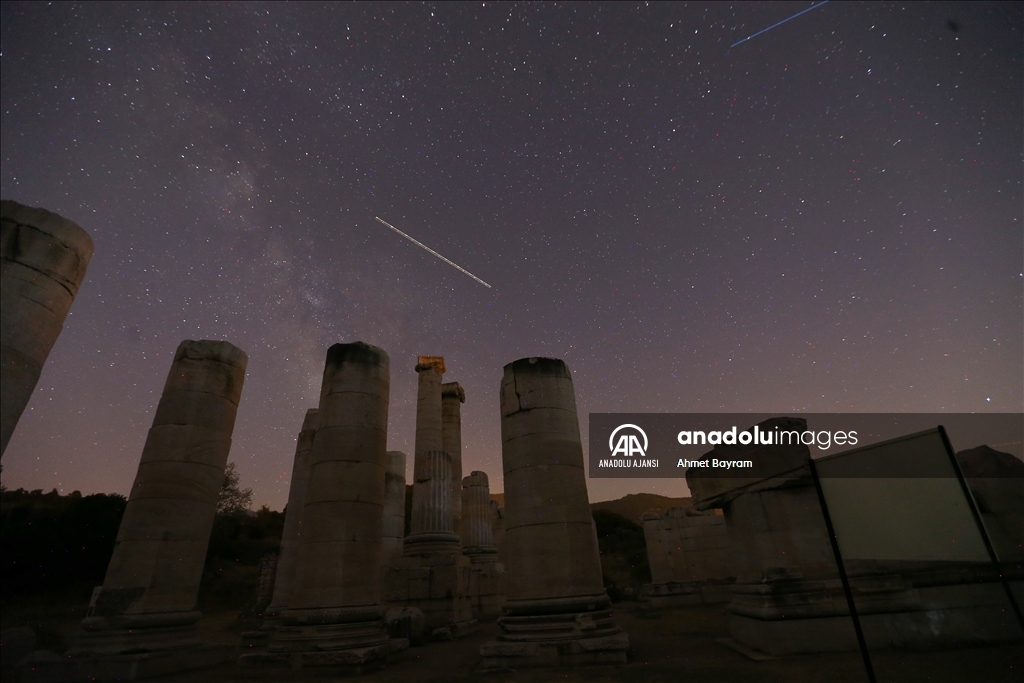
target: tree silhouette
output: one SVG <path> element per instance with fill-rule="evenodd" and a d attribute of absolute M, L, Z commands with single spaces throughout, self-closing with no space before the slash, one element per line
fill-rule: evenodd
<path fill-rule="evenodd" d="M 239 485 L 239 475 L 236 469 L 236 463 L 230 461 L 225 468 L 223 484 L 218 497 L 217 514 L 240 512 L 248 511 L 252 504 L 253 492 L 251 488 L 241 489 Z"/>

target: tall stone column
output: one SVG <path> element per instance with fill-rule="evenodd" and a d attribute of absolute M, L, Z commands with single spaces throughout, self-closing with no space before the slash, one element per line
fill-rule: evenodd
<path fill-rule="evenodd" d="M 492 513 L 488 477 L 483 471 L 475 471 L 462 480 L 462 492 L 464 519 L 463 553 L 473 558 L 480 557 L 497 556 L 497 550 L 493 543 L 491 523 Z"/>
<path fill-rule="evenodd" d="M 319 409 L 307 409 L 301 429 L 297 439 L 285 519 L 274 587 L 273 598 L 265 613 L 267 618 L 263 627 L 273 626 L 282 610 L 288 606 L 290 596 L 295 584 L 295 574 L 298 550 L 303 530 L 303 517 L 309 482 L 309 469 L 314 439 L 319 423 Z"/>
<path fill-rule="evenodd" d="M 507 595 L 496 640 L 481 646 L 484 668 L 495 668 L 625 662 L 628 638 L 612 620 L 610 601 L 604 589 L 596 533 L 589 504 L 574 393 L 570 372 L 562 360 L 530 357 L 505 365 L 500 394 L 508 568 Z"/>
<path fill-rule="evenodd" d="M 94 247 L 90 236 L 75 223 L 43 209 L 28 207 L 5 199 L 0 204 L 0 363 L 0 457 L 5 451 L 16 425 L 36 386 L 43 366 L 62 329 L 66 317 L 85 275 Z"/>
<path fill-rule="evenodd" d="M 459 382 L 442 383 L 442 449 L 450 455 L 451 495 L 453 526 L 453 531 L 461 540 L 462 532 L 462 453 L 461 430 L 461 404 L 465 402 L 465 393 Z"/>
<path fill-rule="evenodd" d="M 405 489 L 406 453 L 399 451 L 388 451 L 388 469 L 386 474 L 385 497 L 383 527 L 382 572 L 386 571 L 393 561 L 402 555 L 403 548 L 405 520 Z"/>
<path fill-rule="evenodd" d="M 445 370 L 443 357 L 421 355 L 415 368 L 419 375 L 418 388 L 413 496 L 410 534 L 404 540 L 403 556 L 393 563 L 385 575 L 385 594 L 389 606 L 400 608 L 410 607 L 422 610 L 425 634 L 436 639 L 448 639 L 466 634 L 475 628 L 469 594 L 470 574 L 469 560 L 461 552 L 459 539 L 453 530 L 451 456 L 444 448 L 441 377 Z"/>
<path fill-rule="evenodd" d="M 178 346 L 144 449 L 100 594 L 96 600 L 93 615 L 84 619 L 73 653 L 115 653 L 145 650 L 162 650 L 198 645 L 196 623 L 202 615 L 194 609 L 226 465 L 247 363 L 246 354 L 225 341 L 185 341 Z"/>
<path fill-rule="evenodd" d="M 470 589 L 475 615 L 480 618 L 493 618 L 498 616 L 501 604 L 505 601 L 505 572 L 492 538 L 492 509 L 487 474 L 481 471 L 474 471 L 462 480 L 463 517 L 463 553 L 470 558 L 472 571 Z"/>
<path fill-rule="evenodd" d="M 451 471 L 451 455 L 444 451 L 441 377 L 445 370 L 444 359 L 438 356 L 419 356 L 416 368 L 418 379 L 413 495 L 410 534 L 405 540 L 405 555 L 416 555 L 435 552 L 459 552 L 459 540 L 453 530 Z"/>
<path fill-rule="evenodd" d="M 380 561 L 387 464 L 386 447 L 389 389 L 389 356 L 382 350 L 361 342 L 332 345 L 327 354 L 319 407 L 319 426 L 313 444 L 294 582 L 287 608 L 280 615 L 281 625 L 274 633 L 266 660 L 299 667 L 320 665 L 361 667 L 385 659 L 391 650 L 380 595 Z"/>

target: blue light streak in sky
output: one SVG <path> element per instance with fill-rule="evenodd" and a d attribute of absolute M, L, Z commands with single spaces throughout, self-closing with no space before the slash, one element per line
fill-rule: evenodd
<path fill-rule="evenodd" d="M 827 3 L 830 0 L 824 0 L 816 4 L 768 27 L 749 36 L 731 45 L 730 49 L 735 47 L 751 39 L 783 24 L 797 17 L 821 6 Z"/>

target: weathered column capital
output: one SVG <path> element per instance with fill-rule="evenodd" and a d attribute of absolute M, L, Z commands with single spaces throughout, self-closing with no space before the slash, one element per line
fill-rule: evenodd
<path fill-rule="evenodd" d="M 461 385 L 457 382 L 450 382 L 442 384 L 442 400 L 447 399 L 458 399 L 459 403 L 465 403 L 466 399 L 465 392 Z"/>
<path fill-rule="evenodd" d="M 418 356 L 417 363 L 415 367 L 417 373 L 429 370 L 433 370 L 440 374 L 444 374 L 446 370 L 443 356 Z"/>

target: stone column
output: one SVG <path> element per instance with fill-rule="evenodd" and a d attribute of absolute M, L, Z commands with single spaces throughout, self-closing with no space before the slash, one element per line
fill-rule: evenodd
<path fill-rule="evenodd" d="M 144 650 L 161 650 L 197 645 L 196 623 L 202 615 L 194 609 L 221 487 L 247 363 L 247 355 L 226 341 L 185 341 L 178 346 L 143 452 L 94 614 L 83 621 L 74 653 L 96 652 L 111 653 Z"/>
<path fill-rule="evenodd" d="M 276 583 L 276 577 L 280 556 L 275 552 L 262 557 L 260 563 L 260 573 L 255 602 L 252 612 L 252 616 L 264 615 L 273 597 Z"/>
<path fill-rule="evenodd" d="M 507 557 L 505 551 L 505 509 L 495 500 L 491 500 L 491 522 L 492 540 L 497 550 L 501 562 L 507 567 Z"/>
<path fill-rule="evenodd" d="M 612 620 L 610 601 L 604 589 L 596 533 L 589 504 L 573 386 L 569 370 L 562 360 L 528 357 L 505 366 L 500 393 L 508 570 L 507 600 L 502 610 L 497 639 L 480 647 L 484 668 L 495 668 L 625 662 L 628 638 Z"/>
<path fill-rule="evenodd" d="M 476 561 L 478 557 L 492 556 L 496 562 L 497 551 L 492 539 L 491 518 L 492 513 L 488 477 L 483 471 L 475 471 L 462 480 L 462 492 L 464 519 L 463 553 Z"/>
<path fill-rule="evenodd" d="M 0 204 L 0 257 L 2 261 L 0 280 L 0 411 L 0 457 L 5 451 L 16 425 L 34 390 L 45 362 L 62 329 L 64 321 L 83 280 L 94 249 L 90 236 L 75 223 L 42 209 L 28 207 L 5 199 Z"/>
<path fill-rule="evenodd" d="M 469 596 L 470 562 L 461 552 L 459 538 L 453 533 L 451 456 L 444 449 L 441 377 L 445 369 L 443 358 L 438 356 L 420 356 L 417 363 L 418 389 L 413 493 L 410 535 L 405 538 L 403 556 L 394 562 L 385 575 L 385 594 L 388 604 L 394 608 L 415 608 L 422 612 L 425 633 L 428 637 L 445 640 L 459 637 L 474 630 L 476 623 L 472 616 L 472 603 Z"/>
<path fill-rule="evenodd" d="M 442 383 L 442 450 L 449 454 L 451 463 L 451 496 L 453 523 L 453 532 L 462 539 L 462 487 L 463 483 L 462 470 L 461 417 L 461 404 L 465 402 L 465 393 L 459 382 Z"/>
<path fill-rule="evenodd" d="M 383 527 L 382 572 L 386 571 L 393 561 L 402 555 L 404 538 L 405 512 L 405 488 L 406 454 L 400 451 L 387 451 L 389 462 L 386 478 Z"/>
<path fill-rule="evenodd" d="M 391 649 L 384 619 L 385 610 L 380 598 L 380 562 L 387 462 L 386 445 L 389 392 L 389 357 L 383 350 L 360 342 L 334 345 L 328 350 L 319 404 L 319 425 L 311 451 L 308 487 L 302 521 L 303 533 L 299 546 L 294 583 L 287 608 L 280 613 L 281 625 L 274 633 L 267 658 L 296 667 L 325 665 L 361 667 L 384 659 Z"/>
<path fill-rule="evenodd" d="M 309 469 L 314 439 L 319 423 L 319 409 L 308 409 L 298 436 L 294 458 L 287 507 L 275 582 L 273 598 L 265 613 L 268 620 L 276 620 L 282 610 L 288 606 L 290 595 L 294 587 L 296 563 L 299 545 L 303 530 L 302 523 L 309 481 Z M 265 623 L 264 627 L 273 625 Z"/>
<path fill-rule="evenodd" d="M 410 535 L 405 540 L 404 554 L 411 555 L 438 552 L 459 552 L 459 538 L 454 534 L 451 500 L 451 457 L 443 448 L 443 431 L 441 377 L 445 370 L 443 358 L 438 356 L 420 356 L 416 368 L 418 375 L 418 386 L 413 495 Z"/>
<path fill-rule="evenodd" d="M 480 618 L 493 618 L 498 616 L 501 604 L 505 601 L 505 570 L 499 559 L 497 550 L 492 539 L 492 509 L 487 475 L 481 471 L 475 471 L 463 479 L 462 485 L 463 511 L 463 552 L 471 561 L 470 595 L 473 602 L 474 615 Z"/>

